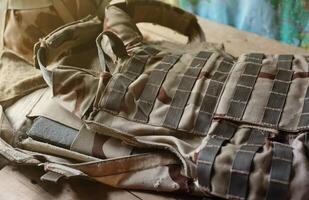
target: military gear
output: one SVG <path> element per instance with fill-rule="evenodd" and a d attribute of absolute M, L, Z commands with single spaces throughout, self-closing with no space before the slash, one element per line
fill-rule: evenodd
<path fill-rule="evenodd" d="M 46 174 L 45 180 L 51 180 L 59 174 L 67 177 L 76 176 L 86 176 L 114 187 L 186 193 L 194 195 L 215 196 L 230 199 L 305 199 L 309 184 L 308 141 L 306 107 L 308 80 L 308 57 L 298 55 L 266 55 L 258 53 L 245 54 L 236 59 L 206 42 L 195 17 L 179 9 L 154 1 L 139 0 L 116 3 L 107 8 L 103 31 L 100 35 L 102 22 L 97 18 L 81 20 L 65 26 L 44 38 L 36 47 L 36 67 L 40 68 L 49 88 L 27 96 L 6 110 L 11 122 L 15 116 L 10 114 L 25 102 L 33 102 L 26 112 L 29 119 L 17 116 L 19 122 L 14 125 L 19 131 L 14 133 L 8 119 L 2 114 L 1 127 L 2 145 L 6 150 L 0 152 L 5 158 L 16 163 L 29 164 L 43 164 L 46 170 L 58 174 L 54 175 Z M 157 23 L 171 28 L 189 37 L 189 45 L 145 42 L 135 23 L 144 21 Z M 13 149 L 7 142 L 18 148 Z M 93 53 L 97 46 L 98 54 Z M 76 135 L 72 142 L 72 135 Z M 78 130 L 78 134 L 72 130 Z"/>

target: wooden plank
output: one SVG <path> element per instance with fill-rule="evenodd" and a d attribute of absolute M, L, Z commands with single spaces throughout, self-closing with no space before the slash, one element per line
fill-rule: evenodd
<path fill-rule="evenodd" d="M 84 180 L 71 179 L 62 181 L 58 184 L 49 183 L 40 181 L 40 176 L 44 174 L 43 169 L 36 167 L 16 167 L 8 166 L 0 171 L 0 193 L 0 199 L 13 200 L 83 200 L 117 200 L 121 199 L 130 200 L 139 200 L 141 199 L 132 194 L 124 190 L 114 189 L 97 183 Z"/>

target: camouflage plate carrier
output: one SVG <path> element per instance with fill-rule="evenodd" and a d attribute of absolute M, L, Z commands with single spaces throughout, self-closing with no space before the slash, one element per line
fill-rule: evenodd
<path fill-rule="evenodd" d="M 0 152 L 5 159 L 17 164 L 43 165 L 47 173 L 42 180 L 57 181 L 60 177 L 84 176 L 115 187 L 124 188 L 186 193 L 201 196 L 213 196 L 229 199 L 265 199 L 269 200 L 282 199 L 305 200 L 309 189 L 309 67 L 309 57 L 300 55 L 267 55 L 259 53 L 248 53 L 236 58 L 206 42 L 196 18 L 191 14 L 157 1 L 136 0 L 114 2 L 106 8 L 104 24 L 97 18 L 89 18 L 66 25 L 41 40 L 35 47 L 35 66 L 40 69 L 49 88 L 39 90 L 21 99 L 2 113 L 0 128 L 1 143 Z M 168 27 L 188 37 L 188 45 L 180 44 L 145 42 L 136 24 L 140 22 L 151 22 Z"/>

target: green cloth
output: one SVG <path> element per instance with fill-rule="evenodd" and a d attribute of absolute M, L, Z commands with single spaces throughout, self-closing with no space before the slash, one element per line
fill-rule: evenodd
<path fill-rule="evenodd" d="M 179 5 L 183 8 L 210 19 L 223 23 L 231 25 L 240 29 L 256 33 L 272 39 L 276 39 L 289 44 L 309 49 L 309 0 L 229 0 L 179 0 Z"/>

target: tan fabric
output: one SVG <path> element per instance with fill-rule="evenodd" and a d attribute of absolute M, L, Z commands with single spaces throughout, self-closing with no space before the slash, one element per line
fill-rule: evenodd
<path fill-rule="evenodd" d="M 307 131 L 308 121 L 306 117 L 309 107 L 308 57 L 297 55 L 278 55 L 246 54 L 236 59 L 212 45 L 206 43 L 185 45 L 163 45 L 143 41 L 134 20 L 144 15 L 134 17 L 130 9 L 137 8 L 136 13 L 143 7 L 140 0 L 133 3 L 112 5 L 107 8 L 107 19 L 105 23 L 105 30 L 101 34 L 102 22 L 96 18 L 89 18 L 69 24 L 48 35 L 36 47 L 36 66 L 40 69 L 52 93 L 52 101 L 48 95 L 41 98 L 28 115 L 33 118 L 43 116 L 50 118 L 61 124 L 80 129 L 74 140 L 68 149 L 40 142 L 30 137 L 18 138 L 17 147 L 27 150 L 31 156 L 36 156 L 47 171 L 56 172 L 68 177 L 75 176 L 86 176 L 103 183 L 120 188 L 189 193 L 193 195 L 214 196 L 230 199 L 302 199 L 308 191 L 307 176 L 308 172 Z M 74 163 L 43 160 L 39 155 L 49 154 L 74 160 Z M 176 11 L 173 7 L 165 6 L 165 10 Z M 155 4 L 146 4 L 147 9 Z M 158 16 L 154 15 L 152 20 L 157 20 Z M 56 109 L 62 116 L 55 114 Z M 94 53 L 97 47 L 99 54 Z"/>
<path fill-rule="evenodd" d="M 0 104 L 7 106 L 14 101 L 23 96 L 28 94 L 33 91 L 46 86 L 41 76 L 41 73 L 33 67 L 33 46 L 41 38 L 47 35 L 55 29 L 68 23 L 85 17 L 89 15 L 98 15 L 103 18 L 104 12 L 104 8 L 108 2 L 103 0 L 97 1 L 92 0 L 88 1 L 80 0 L 44 0 L 40 1 L 32 0 L 4 0 L 0 2 L 0 70 L 1 74 L 0 79 Z M 102 9 L 99 13 L 97 9 Z"/>
<path fill-rule="evenodd" d="M 105 33 L 109 41 L 102 42 L 97 40 L 98 48 L 103 51 L 107 50 L 110 55 L 114 53 L 113 62 L 108 65 L 107 71 L 95 74 L 82 68 L 75 71 L 69 71 L 64 67 L 57 67 L 52 70 L 47 70 L 45 65 L 53 66 L 58 53 L 67 44 L 71 41 L 65 38 L 61 45 L 50 45 L 56 39 L 62 41 L 61 36 L 65 36 L 72 28 L 76 32 L 80 29 L 75 45 L 88 41 L 83 34 L 83 28 L 94 26 L 93 20 L 86 23 L 74 24 L 46 38 L 38 49 L 38 63 L 44 75 L 45 79 L 53 89 L 59 84 L 66 84 L 67 80 L 74 79 L 78 73 L 86 80 L 93 81 L 89 87 L 97 88 L 95 100 L 88 98 L 81 99 L 84 105 L 89 105 L 89 101 L 94 102 L 91 107 L 81 112 L 90 131 L 83 128 L 72 147 L 76 152 L 80 148 L 86 154 L 93 155 L 93 148 L 82 148 L 87 143 L 95 145 L 95 141 L 100 141 L 93 132 L 121 140 L 131 146 L 147 148 L 164 149 L 168 150 L 178 157 L 181 163 L 181 174 L 194 182 L 191 192 L 201 194 L 210 194 L 228 199 L 239 198 L 233 191 L 233 184 L 237 184 L 231 176 L 240 173 L 248 173 L 242 184 L 246 185 L 248 189 L 245 193 L 247 199 L 257 199 L 270 198 L 276 179 L 273 170 L 280 170 L 275 163 L 281 159 L 277 152 L 277 148 L 282 148 L 291 153 L 287 165 L 288 183 L 278 180 L 288 185 L 286 192 L 287 197 L 292 195 L 293 182 L 300 174 L 307 173 L 305 168 L 291 171 L 295 166 L 292 162 L 295 155 L 289 146 L 289 142 L 286 138 L 298 133 L 291 132 L 284 134 L 280 130 L 299 131 L 295 126 L 288 129 L 281 128 L 291 125 L 281 125 L 284 121 L 293 122 L 284 115 L 301 112 L 303 105 L 307 81 L 302 81 L 308 69 L 307 58 L 303 56 L 296 56 L 291 64 L 291 69 L 281 70 L 284 75 L 278 74 L 279 62 L 289 62 L 278 56 L 270 56 L 263 57 L 259 54 L 247 54 L 242 56 L 237 60 L 208 45 L 196 45 L 194 49 L 185 47 L 181 50 L 176 51 L 156 45 L 141 43 L 141 36 L 127 14 L 119 7 L 110 6 L 107 11 L 107 31 L 118 29 L 115 34 Z M 217 131 L 234 121 L 236 130 L 230 138 L 226 138 L 215 157 L 210 173 L 210 186 L 206 187 L 203 181 L 204 173 L 208 173 L 207 168 L 201 164 L 208 142 L 217 137 L 222 140 L 218 134 L 231 134 L 232 129 Z M 252 165 L 244 171 L 238 172 L 234 160 L 244 146 L 249 145 L 251 136 L 255 129 L 260 134 L 268 133 L 257 149 L 252 152 Z M 119 187 L 155 189 L 150 177 L 144 183 L 144 187 L 140 182 L 139 177 L 143 170 L 125 175 L 127 181 L 123 181 L 123 176 L 117 177 L 111 176 L 115 181 L 111 185 Z M 266 106 L 275 106 L 282 115 L 277 127 L 263 122 Z M 242 102 L 243 97 L 248 100 L 240 119 L 229 117 L 230 101 L 234 98 L 236 103 Z M 68 89 L 68 93 L 54 94 L 54 98 L 72 112 L 71 104 L 76 105 L 76 98 L 64 98 L 72 95 L 75 91 Z M 291 88 L 282 87 L 277 88 L 278 92 L 286 94 L 286 103 L 279 102 L 279 108 L 277 98 L 268 105 L 270 97 L 275 92 L 274 82 L 283 82 Z M 172 65 L 168 70 L 160 83 L 156 82 L 161 76 L 153 77 L 155 73 L 164 73 L 156 68 L 168 64 Z M 248 93 L 236 93 L 239 87 L 247 84 L 252 84 L 251 95 L 247 98 Z M 211 122 L 206 120 L 200 122 L 201 109 L 208 109 L 206 114 L 214 117 Z M 199 66 L 199 61 L 205 59 L 194 79 L 192 70 L 189 77 L 188 71 Z M 104 182 L 110 179 L 96 177 L 105 175 L 94 175 L 92 170 L 86 173 L 98 180 Z M 299 90 L 293 89 L 293 83 L 304 88 L 301 96 L 295 96 L 300 94 Z M 171 53 L 176 58 L 178 54 L 182 55 L 172 64 L 172 60 L 166 60 Z M 302 73 L 293 79 L 291 74 L 292 70 Z M 150 92 L 156 84 L 160 84 L 157 92 Z M 243 83 L 238 83 L 244 76 L 250 76 Z M 209 130 L 199 129 L 205 125 L 210 124 Z M 161 191 L 170 191 L 169 186 L 164 186 Z M 143 58 L 150 56 L 143 67 Z M 141 118 L 136 118 L 138 112 L 142 113 Z M 131 65 L 135 58 L 141 60 Z M 180 97 L 175 94 L 185 91 L 191 95 L 182 92 Z M 127 56 L 122 53 L 124 46 Z M 186 86 L 194 81 L 191 88 Z M 209 111 L 208 106 L 212 106 L 213 110 Z M 290 103 L 296 101 L 302 105 Z M 124 42 L 122 47 L 119 39 Z M 118 48 L 112 48 L 116 43 Z M 175 108 L 176 112 L 169 114 Z M 212 98 L 217 99 L 214 104 Z M 162 166 L 156 170 L 163 170 Z M 249 90 L 249 85 L 244 90 Z M 88 109 L 93 112 L 88 114 Z M 249 123 L 256 126 L 248 126 Z M 141 66 L 140 71 L 136 70 Z M 143 104 L 142 100 L 148 103 Z M 105 62 L 101 59 L 101 64 Z M 143 97 L 144 93 L 148 95 Z"/>
<path fill-rule="evenodd" d="M 65 0 L 34 1 L 30 0 L 22 1 L 18 0 L 8 0 L 9 2 L 7 13 L 4 17 L 6 22 L 3 32 L 4 43 L 4 47 L 10 49 L 19 54 L 31 62 L 34 53 L 32 52 L 33 46 L 38 40 L 57 28 L 69 22 L 83 18 L 90 14 L 94 14 L 98 5 L 96 5 L 96 1 Z"/>
<path fill-rule="evenodd" d="M 20 97 L 30 93 L 35 90 L 45 87 L 47 86 L 41 75 L 40 71 L 34 68 L 32 64 L 22 58 L 15 53 L 11 51 L 2 51 L 0 54 L 0 103 L 5 106 L 6 106 L 12 103 L 12 100 L 15 100 Z"/>

